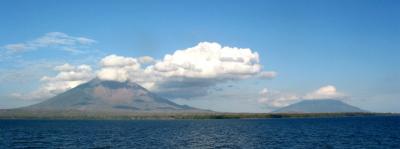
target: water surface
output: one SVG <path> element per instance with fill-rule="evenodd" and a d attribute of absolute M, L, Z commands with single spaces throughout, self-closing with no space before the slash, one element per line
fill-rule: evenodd
<path fill-rule="evenodd" d="M 312 118 L 290 119 L 263 119 L 245 120 L 241 119 L 221 120 L 135 120 L 131 121 L 91 120 L 0 120 L 0 148 L 24 148 L 28 147 L 39 148 L 247 148 L 366 148 L 400 148 L 400 117 L 350 117 L 348 118 Z"/>

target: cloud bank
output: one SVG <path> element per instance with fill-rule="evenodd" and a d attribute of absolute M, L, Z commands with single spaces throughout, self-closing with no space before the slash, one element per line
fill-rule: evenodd
<path fill-rule="evenodd" d="M 99 62 L 100 68 L 94 72 L 88 65 L 73 66 L 68 64 L 61 65 L 55 68 L 59 75 L 53 77 L 46 76 L 42 78 L 42 88 L 38 91 L 42 95 L 50 96 L 73 87 L 79 84 L 89 80 L 95 76 L 102 80 L 129 81 L 135 82 L 151 90 L 169 98 L 189 98 L 207 95 L 210 88 L 220 83 L 231 81 L 237 81 L 253 77 L 258 78 L 271 78 L 275 77 L 277 73 L 273 71 L 263 71 L 260 62 L 258 53 L 248 48 L 242 48 L 223 46 L 214 42 L 202 42 L 192 47 L 176 51 L 171 54 L 165 55 L 163 59 L 159 60 L 146 56 L 136 58 L 130 57 L 120 56 L 112 54 L 105 57 Z M 54 43 L 64 43 L 77 42 L 76 41 L 54 41 Z M 85 43 L 91 43 L 84 39 Z"/>

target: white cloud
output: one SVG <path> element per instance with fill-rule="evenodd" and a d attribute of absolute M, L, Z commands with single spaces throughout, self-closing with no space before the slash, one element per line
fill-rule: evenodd
<path fill-rule="evenodd" d="M 262 67 L 259 61 L 259 56 L 257 52 L 252 52 L 252 50 L 247 48 L 228 47 L 224 47 L 217 43 L 213 42 L 202 42 L 191 48 L 176 51 L 172 54 L 168 54 L 161 60 L 152 65 L 148 66 L 145 70 L 160 78 L 157 84 L 156 91 L 167 97 L 174 98 L 189 98 L 197 96 L 207 95 L 209 87 L 214 86 L 219 83 L 244 79 L 256 76 L 262 71 Z"/>
<path fill-rule="evenodd" d="M 270 108 L 277 108 L 286 106 L 291 104 L 299 100 L 299 97 L 296 95 L 278 92 L 279 91 L 270 91 L 266 88 L 265 88 L 261 90 L 259 94 L 260 98 L 258 99 L 258 103 L 268 106 Z"/>
<path fill-rule="evenodd" d="M 97 74 L 98 77 L 103 80 L 113 80 L 122 82 L 127 81 L 131 73 L 136 72 L 140 69 L 140 63 L 138 63 L 137 59 L 133 58 L 120 56 L 114 55 L 109 55 L 102 59 L 100 63 L 102 68 L 100 70 Z"/>
<path fill-rule="evenodd" d="M 198 78 L 208 78 L 231 79 L 237 79 L 244 78 L 258 74 L 261 70 L 261 66 L 259 63 L 259 56 L 257 52 L 252 52 L 249 48 L 222 47 L 219 43 L 202 42 L 197 45 L 193 47 L 182 50 L 177 50 L 171 55 L 166 55 L 163 60 L 156 63 L 152 66 L 148 68 L 155 72 L 167 77 L 175 77 Z"/>
<path fill-rule="evenodd" d="M 57 66 L 53 69 L 59 72 L 58 73 L 57 75 L 53 77 L 45 76 L 40 79 L 42 83 L 38 90 L 25 94 L 19 93 L 15 93 L 11 94 L 11 96 L 22 99 L 29 100 L 43 100 L 56 95 L 67 90 L 75 87 L 83 83 L 88 81 L 94 77 L 92 70 L 92 69 L 89 65 L 85 65 L 73 66 L 69 64 L 62 64 L 64 65 Z"/>
<path fill-rule="evenodd" d="M 278 108 L 286 106 L 292 104 L 301 100 L 308 100 L 329 99 L 334 99 L 338 100 L 343 99 L 346 97 L 344 93 L 337 92 L 336 87 L 331 85 L 325 85 L 327 86 L 323 86 L 316 90 L 311 92 L 304 95 L 298 95 L 287 93 L 283 93 L 276 91 L 270 91 L 266 88 L 262 89 L 259 94 L 260 98 L 259 96 L 258 102 L 271 108 Z"/>
<path fill-rule="evenodd" d="M 75 67 L 67 63 L 64 64 L 59 66 L 54 67 L 54 70 L 62 72 L 65 71 L 71 71 L 75 69 Z"/>
<path fill-rule="evenodd" d="M 125 67 L 130 66 L 128 67 L 133 67 L 133 69 L 138 69 L 140 68 L 140 64 L 138 63 L 137 59 L 133 58 L 120 56 L 114 55 L 109 55 L 102 59 L 100 63 L 102 67 Z"/>
<path fill-rule="evenodd" d="M 8 52 L 11 53 L 23 51 L 27 49 L 28 49 L 32 48 L 30 47 L 25 44 L 21 43 L 16 43 L 18 44 L 9 44 L 4 46 L 3 48 L 9 50 Z"/>
<path fill-rule="evenodd" d="M 58 32 L 49 32 L 51 33 L 46 33 L 46 34 L 33 40 L 28 41 L 21 43 L 7 44 L 1 48 L 5 49 L 8 54 L 12 54 L 24 52 L 41 48 L 52 47 L 60 47 L 59 49 L 66 51 L 77 53 L 75 52 L 81 52 L 75 48 L 84 45 L 89 45 L 97 42 L 95 40 L 84 37 L 78 37 L 70 36 L 64 33 Z"/>
<path fill-rule="evenodd" d="M 155 62 L 155 59 L 149 56 L 143 56 L 138 58 L 139 63 L 144 64 L 151 64 Z"/>
<path fill-rule="evenodd" d="M 101 67 L 101 69 L 97 72 L 97 76 L 99 79 L 106 80 L 110 80 L 122 82 L 126 81 L 130 81 L 138 83 L 148 89 L 152 89 L 155 85 L 155 82 L 157 79 L 153 73 L 149 71 L 145 71 L 145 70 L 141 68 L 140 60 L 136 58 L 127 57 L 114 55 L 110 55 L 103 58 L 100 63 Z"/>
<path fill-rule="evenodd" d="M 343 93 L 337 92 L 336 87 L 331 85 L 325 85 L 327 86 L 323 86 L 316 90 L 310 93 L 307 94 L 302 98 L 307 99 L 339 99 L 345 97 L 345 95 Z"/>
<path fill-rule="evenodd" d="M 261 76 L 271 78 L 276 76 L 276 72 L 262 72 L 262 67 L 259 61 L 259 56 L 257 52 L 253 52 L 247 48 L 224 47 L 217 43 L 202 42 L 193 47 L 176 51 L 172 54 L 168 54 L 161 60 L 156 60 L 147 56 L 135 58 L 113 55 L 109 55 L 101 60 L 101 69 L 97 72 L 97 76 L 101 79 L 106 80 L 124 81 L 128 80 L 136 82 L 152 90 L 168 97 L 189 97 L 206 95 L 208 88 L 222 82 L 238 80 L 261 75 Z M 147 64 L 145 68 L 141 68 L 141 64 Z"/>

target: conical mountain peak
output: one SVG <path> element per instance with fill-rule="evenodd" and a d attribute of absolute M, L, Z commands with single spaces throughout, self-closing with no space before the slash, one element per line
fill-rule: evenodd
<path fill-rule="evenodd" d="M 96 78 L 88 82 L 80 85 L 76 87 L 38 104 L 27 107 L 25 108 L 30 109 L 53 110 L 72 110 L 95 111 L 103 111 L 122 112 L 126 111 L 143 112 L 160 112 L 167 111 L 171 112 L 182 111 L 203 111 L 190 107 L 176 104 L 149 91 L 145 88 L 136 83 L 129 81 L 119 82 L 117 81 L 103 80 Z"/>
<path fill-rule="evenodd" d="M 304 100 L 279 109 L 274 111 L 276 113 L 334 113 L 353 112 L 368 112 L 357 107 L 347 104 L 342 101 L 333 99 L 314 99 L 312 100 Z"/>

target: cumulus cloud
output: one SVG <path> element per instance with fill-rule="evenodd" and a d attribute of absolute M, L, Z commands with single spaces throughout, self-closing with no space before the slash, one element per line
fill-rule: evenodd
<path fill-rule="evenodd" d="M 24 52 L 41 48 L 54 47 L 58 47 L 62 50 L 76 53 L 77 52 L 81 52 L 75 47 L 79 46 L 92 44 L 97 42 L 95 40 L 84 37 L 80 37 L 70 36 L 64 33 L 60 32 L 49 32 L 51 33 L 46 33 L 46 34 L 33 40 L 28 41 L 20 43 L 8 44 L 2 47 L 2 48 L 6 50 L 7 53 L 12 54 Z"/>
<path fill-rule="evenodd" d="M 190 48 L 175 51 L 174 53 L 165 55 L 163 59 L 157 61 L 152 58 L 147 56 L 143 57 L 135 58 L 112 55 L 105 57 L 101 62 L 101 68 L 96 75 L 101 79 L 107 80 L 124 81 L 128 80 L 136 82 L 158 93 L 171 98 L 187 98 L 206 95 L 210 87 L 222 82 L 239 80 L 260 75 L 271 78 L 277 75 L 275 72 L 262 72 L 262 67 L 259 61 L 259 56 L 257 52 L 254 52 L 247 48 L 227 47 L 214 42 L 202 42 Z M 141 68 L 141 64 L 148 64 L 145 68 Z"/>
<path fill-rule="evenodd" d="M 145 70 L 141 68 L 141 63 L 139 59 L 135 58 L 120 56 L 114 55 L 111 55 L 104 57 L 100 62 L 101 69 L 97 72 L 97 76 L 99 79 L 106 80 L 110 80 L 122 82 L 129 81 L 135 82 L 140 84 L 146 88 L 151 89 L 155 84 L 155 80 L 156 80 L 155 76 L 151 72 L 145 71 Z"/>
<path fill-rule="evenodd" d="M 210 87 L 222 82 L 238 80 L 256 76 L 262 71 L 262 67 L 259 62 L 259 56 L 257 52 L 254 52 L 247 48 L 242 48 L 223 46 L 214 42 L 202 42 L 191 48 L 176 51 L 172 54 L 168 54 L 161 60 L 146 68 L 146 71 L 151 72 L 157 76 L 162 76 L 162 81 L 158 82 L 158 91 L 168 97 L 175 98 L 178 96 L 185 96 L 182 98 L 190 98 L 190 97 L 206 95 Z"/>
<path fill-rule="evenodd" d="M 103 80 L 113 80 L 123 82 L 128 80 L 129 76 L 132 72 L 135 72 L 140 69 L 140 65 L 137 60 L 133 58 L 120 56 L 114 55 L 110 55 L 102 59 L 100 63 L 102 68 L 101 69 L 97 74 L 98 78 L 102 79 Z"/>
<path fill-rule="evenodd" d="M 167 54 L 162 61 L 160 61 L 148 68 L 157 73 L 159 73 L 165 76 L 170 77 L 202 78 L 209 78 L 232 79 L 245 78 L 256 74 L 261 71 L 261 66 L 259 63 L 259 56 L 257 52 L 252 52 L 249 48 L 222 47 L 219 43 L 202 42 L 197 45 L 193 47 L 182 50 L 178 50 L 171 54 Z"/>
<path fill-rule="evenodd" d="M 328 85 L 321 87 L 318 89 L 310 93 L 309 93 L 302 98 L 306 99 L 339 99 L 345 97 L 345 95 L 343 93 L 337 92 L 336 87 L 331 85 Z"/>
<path fill-rule="evenodd" d="M 311 92 L 304 95 L 298 95 L 287 93 L 283 93 L 276 91 L 270 91 L 266 88 L 262 89 L 259 94 L 260 98 L 259 96 L 258 102 L 271 108 L 278 108 L 286 106 L 292 104 L 301 100 L 307 100 L 328 99 L 335 99 L 339 100 L 343 99 L 347 96 L 346 95 L 337 91 L 335 86 L 330 85 L 326 85 L 321 87 L 316 90 Z"/>
<path fill-rule="evenodd" d="M 18 98 L 28 100 L 42 100 L 56 95 L 67 90 L 75 87 L 83 83 L 88 81 L 94 77 L 92 70 L 92 69 L 89 65 L 85 65 L 73 66 L 67 63 L 62 65 L 54 67 L 54 70 L 58 72 L 58 74 L 57 75 L 53 77 L 45 76 L 41 78 L 41 86 L 36 90 L 32 92 L 26 94 L 18 93 L 13 93 L 12 96 Z"/>

